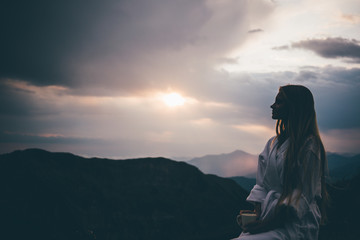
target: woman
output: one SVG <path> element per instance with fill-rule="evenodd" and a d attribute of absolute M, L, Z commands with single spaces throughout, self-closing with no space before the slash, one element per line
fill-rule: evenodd
<path fill-rule="evenodd" d="M 310 240 L 318 238 L 319 225 L 326 219 L 324 208 L 327 197 L 325 181 L 325 175 L 327 168 L 327 164 L 324 147 L 319 134 L 314 106 L 314 100 L 311 92 L 306 87 L 298 85 L 288 85 L 280 88 L 272 108 L 272 118 L 277 120 L 276 127 L 276 136 L 270 139 L 266 145 L 264 150 L 259 156 L 256 183 L 246 200 L 255 204 L 255 212 L 258 216 L 258 220 L 243 226 L 243 232 L 237 239 L 241 240 L 272 239 L 299 239 Z M 241 226 L 241 217 L 238 215 L 238 221 Z"/>

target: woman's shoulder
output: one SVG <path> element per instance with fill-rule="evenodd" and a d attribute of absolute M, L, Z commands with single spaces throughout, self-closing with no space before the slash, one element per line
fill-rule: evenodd
<path fill-rule="evenodd" d="M 270 147 L 274 145 L 277 141 L 277 136 L 273 136 L 267 141 L 266 146 Z"/>
<path fill-rule="evenodd" d="M 268 141 L 268 143 L 273 143 L 271 142 L 277 141 L 277 136 L 275 135 L 271 137 Z"/>
<path fill-rule="evenodd" d="M 268 151 L 276 145 L 277 141 L 277 137 L 275 136 L 274 136 L 270 138 L 267 142 L 265 146 L 265 150 Z"/>

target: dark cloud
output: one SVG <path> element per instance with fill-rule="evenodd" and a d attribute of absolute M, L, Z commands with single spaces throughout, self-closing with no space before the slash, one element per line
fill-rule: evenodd
<path fill-rule="evenodd" d="M 358 68 L 347 69 L 342 67 L 327 66 L 322 68 L 318 67 L 304 67 L 298 72 L 268 73 L 263 76 L 257 76 L 262 78 L 266 77 L 267 80 L 279 85 L 294 84 L 301 84 L 309 87 L 312 91 L 314 95 L 319 125 L 322 130 L 360 128 L 360 109 L 357 104 L 360 103 L 360 97 L 359 93 L 360 89 L 360 69 Z"/>
<path fill-rule="evenodd" d="M 92 77 L 99 81 L 100 76 L 91 76 L 92 72 L 83 74 L 91 67 L 98 71 L 100 63 L 102 70 L 109 71 L 103 65 L 116 64 L 118 68 L 128 69 L 127 63 L 141 54 L 160 48 L 179 48 L 183 45 L 196 40 L 193 34 L 209 15 L 206 7 L 201 0 L 196 3 L 180 1 L 159 1 L 155 4 L 151 1 L 143 1 L 137 2 L 109 0 L 100 1 L 92 0 L 67 0 L 55 2 L 43 0 L 31 1 L 1 1 L 0 20 L 1 37 L 0 52 L 0 78 L 10 78 L 24 80 L 36 85 L 52 85 L 75 86 L 81 82 L 93 82 Z M 102 72 L 102 81 L 106 81 L 106 75 Z M 183 12 L 192 17 L 183 18 Z M 130 77 L 125 75 L 124 79 L 128 81 Z"/>
<path fill-rule="evenodd" d="M 22 81 L 4 80 L 0 82 L 0 117 L 12 117 L 22 119 L 20 118 L 31 116 L 41 116 L 54 114 L 58 109 L 56 108 L 57 100 L 53 98 L 49 98 L 49 92 L 51 91 L 53 95 L 60 94 L 58 95 L 65 94 L 65 90 L 58 91 L 49 89 L 43 89 L 43 92 L 48 92 L 47 95 L 43 93 L 39 95 L 38 91 L 42 87 L 37 87 L 30 85 L 26 82 Z"/>
<path fill-rule="evenodd" d="M 358 105 L 360 101 L 359 94 L 355 92 L 360 90 L 357 86 L 356 91 L 350 88 L 345 88 L 331 89 L 324 87 L 324 89 L 317 89 L 317 113 L 319 124 L 321 130 L 340 129 L 358 129 L 360 120 L 360 111 Z"/>
<path fill-rule="evenodd" d="M 309 70 L 300 70 L 298 74 L 295 79 L 296 82 L 310 82 L 317 81 L 318 77 L 319 77 L 317 73 L 313 71 Z"/>
<path fill-rule="evenodd" d="M 287 50 L 291 48 L 287 45 L 283 45 L 283 46 L 274 47 L 271 49 L 276 50 Z"/>
<path fill-rule="evenodd" d="M 313 39 L 296 42 L 291 44 L 291 46 L 281 46 L 272 48 L 275 50 L 287 50 L 293 48 L 299 48 L 308 50 L 312 51 L 321 56 L 325 58 L 343 58 L 348 61 L 360 63 L 360 41 L 354 39 L 336 38 L 327 38 L 325 39 Z"/>
<path fill-rule="evenodd" d="M 97 1 L 92 0 L 88 1 L 82 1 L 76 0 L 72 1 L 66 0 L 57 2 L 42 0 L 31 1 L 11 0 L 11 1 L 1 1 L 0 16 L 1 42 L 0 47 L 1 51 L 0 62 L 0 78 L 8 78 L 23 79 L 38 85 L 70 85 L 71 83 L 69 76 L 71 70 L 69 62 L 79 51 L 83 45 L 86 45 L 87 39 L 92 29 L 91 23 L 95 22 L 102 15 L 104 10 L 101 4 Z"/>
<path fill-rule="evenodd" d="M 254 33 L 263 32 L 263 30 L 261 29 L 251 29 L 253 30 L 249 30 L 248 33 Z"/>
<path fill-rule="evenodd" d="M 31 110 L 30 110 L 33 106 L 33 99 L 28 96 L 33 94 L 33 92 L 32 91 L 20 89 L 12 86 L 7 85 L 4 81 L 2 83 L 0 80 L 0 116 L 4 117 L 9 115 L 18 116 L 30 115 L 31 114 Z"/>
<path fill-rule="evenodd" d="M 261 17 L 265 16 L 272 10 L 264 0 L 249 4 L 245 1 L 231 1 L 220 4 L 211 1 L 173 0 L 140 1 L 114 0 L 99 1 L 95 0 L 67 0 L 55 2 L 42 0 L 32 1 L 19 0 L 5 1 L 1 3 L 0 25 L 2 30 L 0 65 L 0 79 L 12 78 L 27 81 L 37 86 L 59 85 L 71 88 L 74 94 L 83 95 L 129 95 L 150 89 L 184 88 L 190 84 L 197 84 L 201 87 L 205 85 L 205 77 L 193 72 L 205 72 L 234 47 L 245 41 L 249 25 L 248 19 L 261 10 Z M 247 9 L 254 3 L 253 9 Z"/>
<path fill-rule="evenodd" d="M 320 78 L 328 80 L 328 81 L 340 84 L 344 84 L 349 87 L 352 88 L 350 87 L 358 88 L 360 85 L 360 68 L 353 68 L 347 69 L 342 67 L 338 67 L 328 66 L 326 67 L 321 69 L 321 74 Z"/>
<path fill-rule="evenodd" d="M 223 64 L 227 64 L 234 65 L 238 64 L 238 59 L 236 58 L 221 58 L 217 60 L 219 61 L 218 62 Z"/>

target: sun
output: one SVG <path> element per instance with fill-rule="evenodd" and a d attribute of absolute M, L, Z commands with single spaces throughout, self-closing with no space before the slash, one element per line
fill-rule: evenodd
<path fill-rule="evenodd" d="M 180 106 L 184 105 L 186 99 L 179 94 L 175 92 L 171 92 L 173 93 L 165 94 L 162 98 L 163 101 L 167 106 L 172 107 Z"/>

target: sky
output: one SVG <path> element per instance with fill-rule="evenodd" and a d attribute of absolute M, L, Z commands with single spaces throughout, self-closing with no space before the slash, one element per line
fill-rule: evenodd
<path fill-rule="evenodd" d="M 71 152 L 82 156 L 120 158 L 163 156 L 175 159 L 183 159 L 212 154 L 228 153 L 238 149 L 253 154 L 260 153 L 268 139 L 275 134 L 275 121 L 271 119 L 271 106 L 280 86 L 288 84 L 306 85 L 313 93 L 321 136 L 327 152 L 360 153 L 360 3 L 356 0 L 113 0 L 66 0 L 58 1 L 36 0 L 3 0 L 0 4 L 0 153 L 29 148 L 42 148 L 50 151 Z"/>

